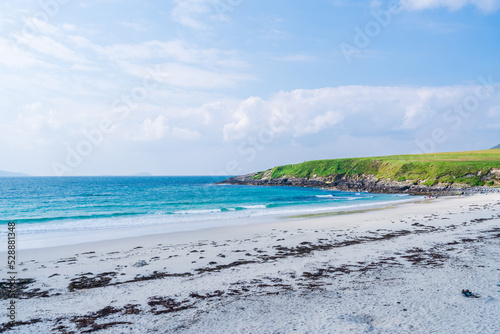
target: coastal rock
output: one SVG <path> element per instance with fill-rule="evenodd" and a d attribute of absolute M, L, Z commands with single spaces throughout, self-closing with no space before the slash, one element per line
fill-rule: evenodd
<path fill-rule="evenodd" d="M 363 175 L 349 176 L 341 174 L 330 175 L 326 177 L 298 178 L 294 177 L 283 177 L 271 179 L 270 176 L 264 174 L 262 178 L 255 178 L 259 173 L 254 173 L 245 175 L 232 177 L 219 183 L 220 184 L 248 185 L 263 186 L 281 186 L 312 187 L 325 188 L 334 190 L 360 192 L 383 193 L 405 193 L 413 195 L 456 195 L 464 192 L 468 193 L 475 192 L 485 193 L 492 192 L 498 192 L 500 189 L 485 187 L 475 187 L 464 185 L 456 185 L 440 184 L 431 186 L 427 186 L 419 183 L 416 184 L 410 181 L 406 181 L 384 180 L 378 179 L 372 175 Z"/>

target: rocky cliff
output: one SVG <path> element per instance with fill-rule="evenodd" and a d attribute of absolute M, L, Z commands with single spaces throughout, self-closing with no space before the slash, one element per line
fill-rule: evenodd
<path fill-rule="evenodd" d="M 376 193 L 442 194 L 458 194 L 462 192 L 481 191 L 497 191 L 500 186 L 500 149 L 477 151 L 451 152 L 423 154 L 318 160 L 280 166 L 261 172 L 231 178 L 221 183 L 270 186 L 286 186 L 319 187 L 347 191 L 364 191 Z"/>
<path fill-rule="evenodd" d="M 364 176 L 331 175 L 326 177 L 321 177 L 303 178 L 291 177 L 269 178 L 270 177 L 256 178 L 258 172 L 246 175 L 233 177 L 219 183 L 222 184 L 245 185 L 268 186 L 284 186 L 313 187 L 326 188 L 334 190 L 379 193 L 405 193 L 415 195 L 456 195 L 464 192 L 468 193 L 473 192 L 499 192 L 497 188 L 471 186 L 455 184 L 451 185 L 445 184 L 439 184 L 430 186 L 408 181 L 399 181 L 378 179 L 372 175 Z"/>

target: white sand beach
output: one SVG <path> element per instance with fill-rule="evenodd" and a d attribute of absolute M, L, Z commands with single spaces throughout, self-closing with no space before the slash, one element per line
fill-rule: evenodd
<path fill-rule="evenodd" d="M 6 312 L 2 312 L 0 331 L 14 333 L 354 333 L 500 333 L 500 193 L 461 197 L 438 198 L 384 209 L 339 215 L 285 219 L 264 224 L 253 224 L 178 233 L 134 237 L 47 248 L 19 249 L 17 316 L 15 326 L 7 325 Z M 1 308 L 5 311 L 10 302 L 2 292 Z M 480 298 L 467 298 L 461 293 L 466 288 Z M 7 276 L 4 266 L 0 274 Z"/>

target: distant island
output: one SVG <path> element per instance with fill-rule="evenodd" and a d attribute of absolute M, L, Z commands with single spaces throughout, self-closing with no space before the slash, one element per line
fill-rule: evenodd
<path fill-rule="evenodd" d="M 500 187 L 500 148 L 490 150 L 425 154 L 388 156 L 326 160 L 320 160 L 275 167 L 271 169 L 246 175 L 233 177 L 219 183 L 222 184 L 236 184 L 274 186 L 288 186 L 321 187 L 338 190 L 351 191 L 365 191 L 378 193 L 447 194 L 459 193 L 476 186 Z"/>
<path fill-rule="evenodd" d="M 0 177 L 23 177 L 30 176 L 30 175 L 22 173 L 11 172 L 5 171 L 1 171 L 0 169 Z"/>

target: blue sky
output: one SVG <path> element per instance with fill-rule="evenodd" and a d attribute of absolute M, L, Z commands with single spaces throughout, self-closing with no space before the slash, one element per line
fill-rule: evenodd
<path fill-rule="evenodd" d="M 146 171 L 159 175 L 237 174 L 270 168 L 275 165 L 315 159 L 490 148 L 500 143 L 500 0 L 404 0 L 400 1 L 288 0 L 176 0 L 168 1 L 106 0 L 95 1 L 53 0 L 29 1 L 19 0 L 0 3 L 0 91 L 0 169 L 39 175 L 125 175 Z"/>

